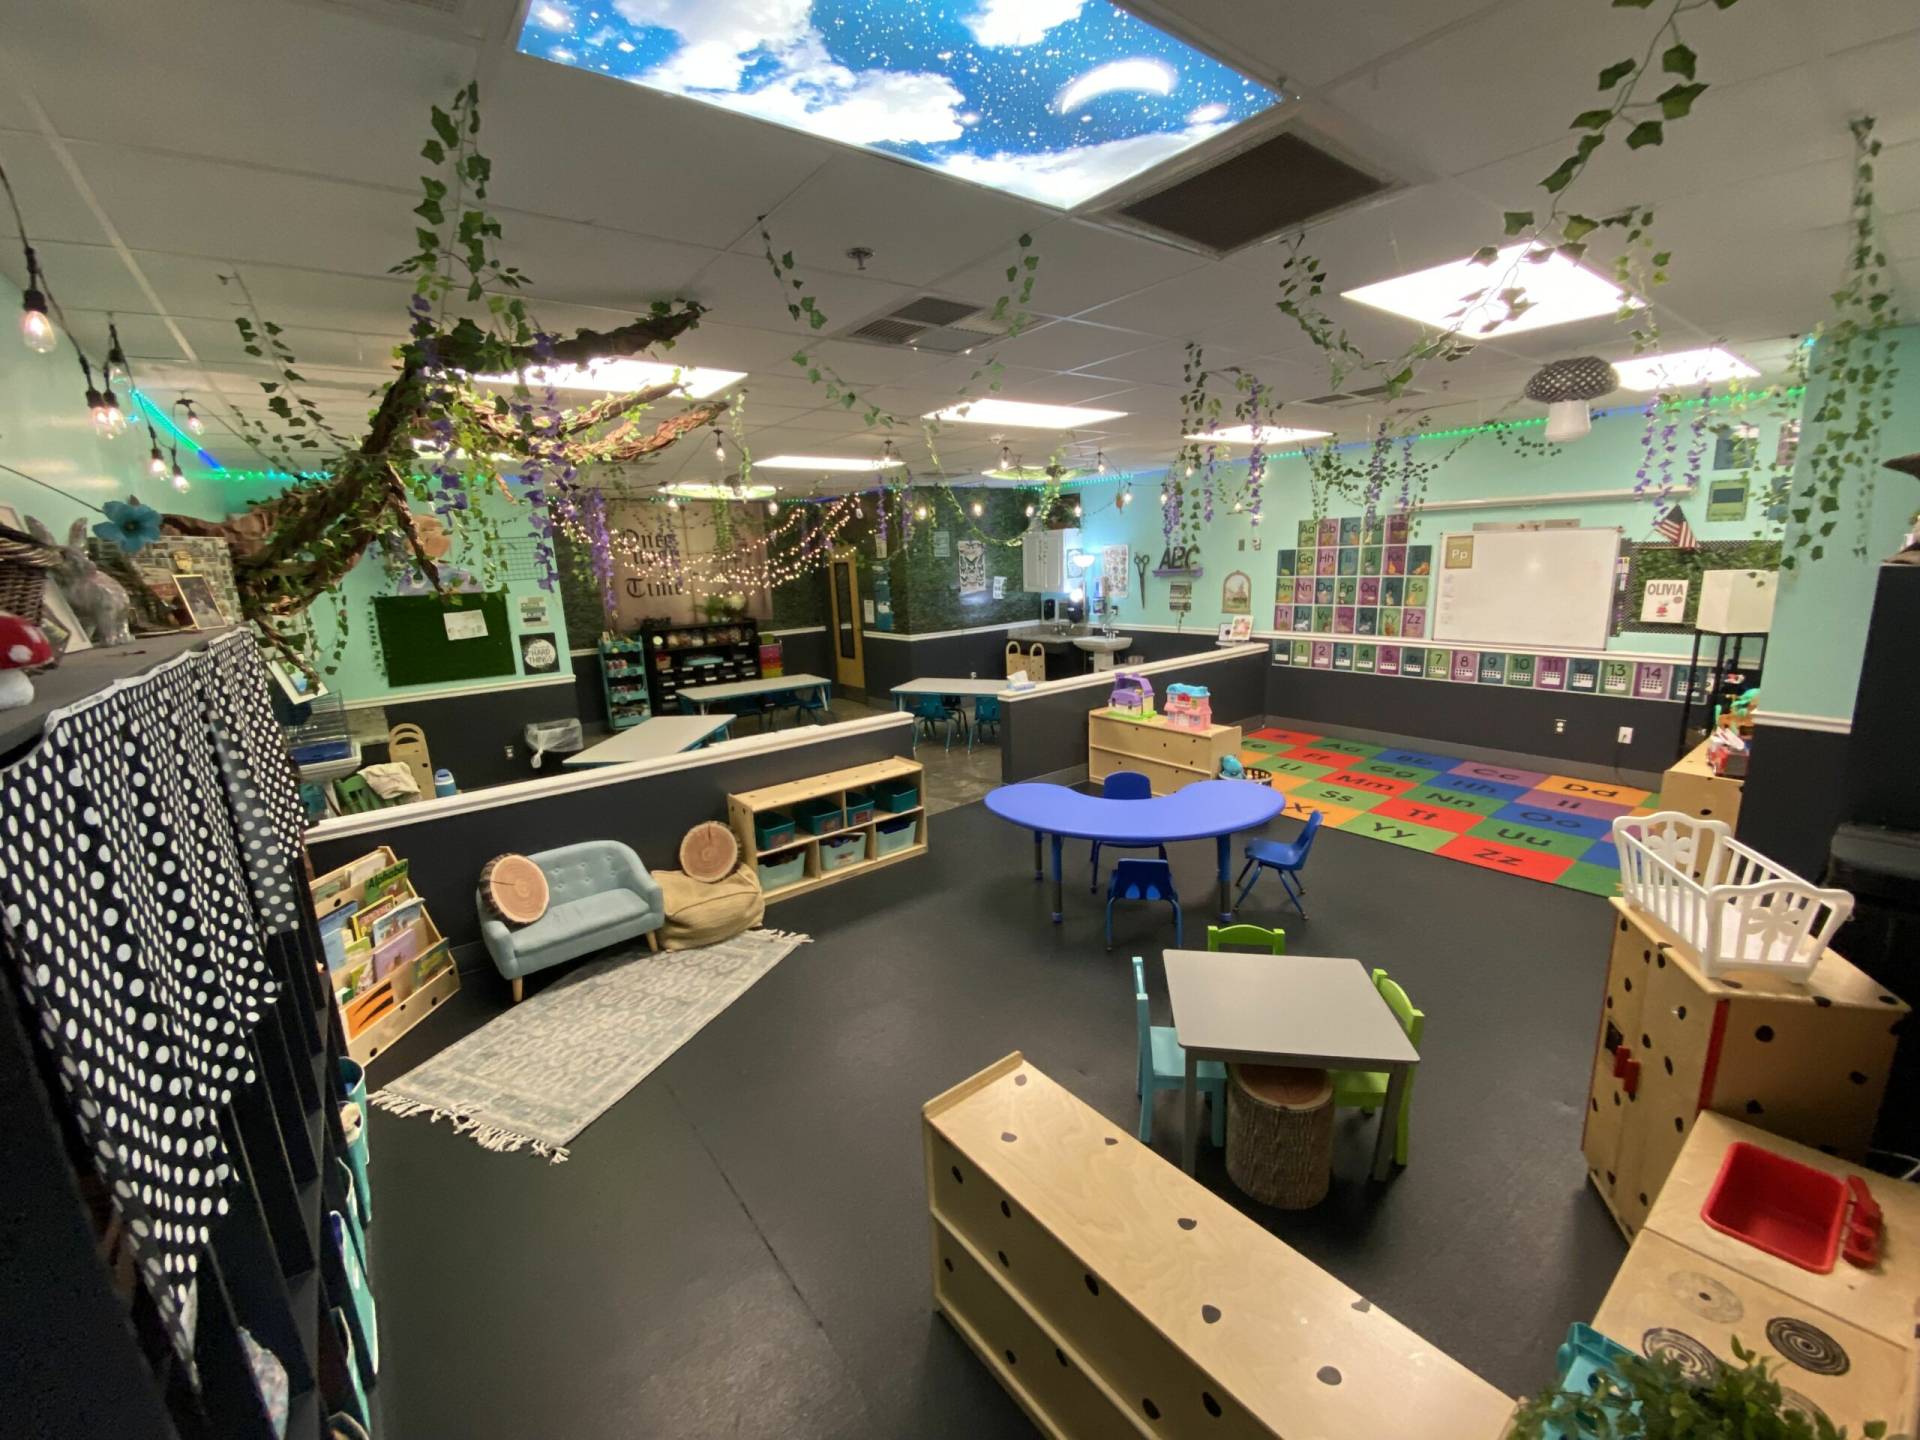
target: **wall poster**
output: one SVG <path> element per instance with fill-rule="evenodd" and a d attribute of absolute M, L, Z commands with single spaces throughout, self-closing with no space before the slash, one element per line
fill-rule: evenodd
<path fill-rule="evenodd" d="M 956 548 L 959 593 L 963 596 L 985 593 L 989 587 L 986 566 L 985 542 L 980 540 L 960 540 Z"/>
<path fill-rule="evenodd" d="M 1252 581 L 1249 575 L 1243 571 L 1235 570 L 1227 574 L 1222 583 L 1222 611 L 1229 615 L 1249 614 L 1251 610 Z"/>
<path fill-rule="evenodd" d="M 1130 567 L 1128 545 L 1104 546 L 1101 553 L 1103 591 L 1109 600 L 1125 598 L 1129 595 Z"/>

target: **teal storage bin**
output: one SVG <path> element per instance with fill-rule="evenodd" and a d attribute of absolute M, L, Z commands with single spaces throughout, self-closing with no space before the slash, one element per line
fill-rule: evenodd
<path fill-rule="evenodd" d="M 358 1137 L 348 1143 L 346 1159 L 353 1176 L 357 1207 L 362 1224 L 371 1224 L 371 1196 L 368 1172 L 370 1161 L 369 1145 L 370 1121 L 364 1068 L 349 1058 L 341 1057 L 338 1062 L 340 1083 L 345 1099 L 359 1107 L 361 1122 Z"/>
<path fill-rule="evenodd" d="M 901 781 L 885 782 L 878 787 L 879 806 L 884 810 L 897 813 L 914 809 L 919 804 L 919 788 L 916 781 Z"/>
<path fill-rule="evenodd" d="M 772 892 L 800 880 L 804 874 L 806 851 L 802 848 L 771 857 L 762 858 L 756 864 L 763 892 Z"/>
<path fill-rule="evenodd" d="M 755 816 L 755 829 L 757 848 L 766 850 L 793 836 L 795 829 L 795 822 L 791 816 L 779 811 L 769 811 Z"/>
<path fill-rule="evenodd" d="M 830 872 L 865 859 L 867 838 L 864 832 L 821 842 L 821 866 L 823 873 Z"/>
<path fill-rule="evenodd" d="M 1584 1323 L 1574 1322 L 1569 1327 L 1567 1338 L 1555 1353 L 1561 1391 L 1587 1395 L 1597 1388 L 1598 1372 L 1611 1367 L 1613 1360 L 1636 1353 Z M 1546 1433 L 1555 1440 L 1581 1440 L 1578 1436 L 1568 1435 L 1558 1427 L 1549 1427 Z"/>
<path fill-rule="evenodd" d="M 809 834 L 818 835 L 843 828 L 843 809 L 830 800 L 822 799 L 804 802 L 796 808 L 796 818 L 799 828 Z"/>
<path fill-rule="evenodd" d="M 909 847 L 917 840 L 918 818 L 907 817 L 891 821 L 883 821 L 876 827 L 875 838 L 876 856 L 884 856 Z"/>
<path fill-rule="evenodd" d="M 875 806 L 873 793 L 869 790 L 851 790 L 846 793 L 845 824 L 850 827 L 865 824 L 873 818 Z"/>

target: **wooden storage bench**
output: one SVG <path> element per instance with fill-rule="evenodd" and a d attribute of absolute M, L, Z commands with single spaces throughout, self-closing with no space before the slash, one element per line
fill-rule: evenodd
<path fill-rule="evenodd" d="M 1511 1400 L 1380 1311 L 1057 1085 L 1014 1053 L 925 1105 L 923 1123 L 935 1303 L 1045 1435 L 1060 1440 L 1193 1436 L 1218 1440 L 1392 1437 L 1396 1440 L 1495 1440 L 1513 1410 Z"/>
<path fill-rule="evenodd" d="M 1243 737 L 1237 725 L 1213 725 L 1204 730 L 1191 730 L 1166 724 L 1164 717 L 1133 718 L 1108 710 L 1095 710 L 1088 715 L 1088 778 L 1097 783 L 1116 770 L 1129 770 L 1147 774 L 1154 795 L 1167 795 L 1191 783 L 1219 778 L 1221 759 L 1238 755 Z"/>

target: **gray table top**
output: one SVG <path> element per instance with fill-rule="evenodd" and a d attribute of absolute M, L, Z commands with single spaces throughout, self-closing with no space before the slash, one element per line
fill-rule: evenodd
<path fill-rule="evenodd" d="M 734 716 L 716 713 L 691 716 L 658 716 L 649 718 L 567 758 L 563 763 L 569 766 L 596 766 L 659 758 L 687 750 L 730 725 Z"/>
<path fill-rule="evenodd" d="M 708 685 L 681 685 L 677 694 L 700 703 L 716 703 L 750 696 L 808 689 L 830 684 L 826 678 L 808 673 L 797 673 L 778 676 Z"/>
<path fill-rule="evenodd" d="M 1345 958 L 1174 950 L 1163 953 L 1178 1040 L 1189 1051 L 1210 1058 L 1249 1063 L 1371 1068 L 1418 1062 L 1418 1055 L 1360 961 Z"/>
<path fill-rule="evenodd" d="M 993 697 L 1007 691 L 1008 680 L 1003 677 L 921 677 L 891 687 L 891 693 L 899 695 L 949 694 L 967 697 Z"/>

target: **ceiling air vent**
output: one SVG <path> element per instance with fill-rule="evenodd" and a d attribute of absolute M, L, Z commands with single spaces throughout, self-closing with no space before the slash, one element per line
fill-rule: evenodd
<path fill-rule="evenodd" d="M 1384 385 L 1377 385 L 1340 392 L 1333 392 L 1319 396 L 1303 398 L 1294 404 L 1335 408 L 1365 405 L 1387 397 L 1388 387 Z M 1400 391 L 1396 399 L 1406 399 L 1424 396 L 1429 392 L 1409 387 Z"/>
<path fill-rule="evenodd" d="M 985 341 L 999 337 L 1005 329 L 976 318 L 981 315 L 981 307 L 934 296 L 920 296 L 844 332 L 844 338 L 893 347 L 904 347 L 954 354 L 962 353 Z"/>
<path fill-rule="evenodd" d="M 1210 254 L 1225 255 L 1282 232 L 1292 230 L 1393 189 L 1396 182 L 1337 155 L 1297 124 L 1258 142 L 1177 176 L 1172 182 L 1149 193 L 1127 197 L 1103 209 L 1097 218 Z"/>

